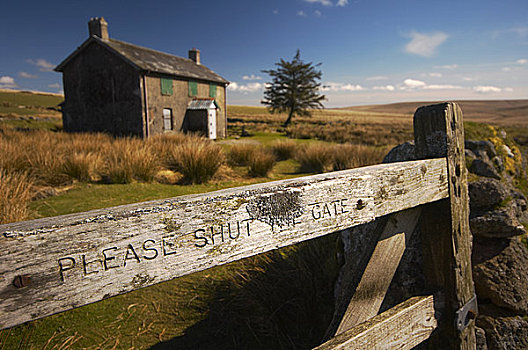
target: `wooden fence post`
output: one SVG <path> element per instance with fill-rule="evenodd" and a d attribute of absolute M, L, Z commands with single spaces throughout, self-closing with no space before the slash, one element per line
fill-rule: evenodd
<path fill-rule="evenodd" d="M 475 349 L 474 317 L 476 316 L 476 309 L 466 313 L 462 320 L 457 319 L 457 311 L 467 305 L 474 298 L 474 289 L 471 266 L 471 252 L 472 238 L 469 227 L 469 206 L 467 184 L 467 174 L 464 153 L 464 134 L 461 109 L 454 103 L 443 103 L 419 108 L 414 115 L 414 132 L 416 147 L 416 154 L 419 159 L 442 157 L 447 157 L 447 169 L 449 189 L 449 198 L 424 206 L 421 219 L 424 255 L 424 271 L 428 288 L 435 290 L 442 289 L 445 299 L 444 310 L 436 337 L 431 338 L 433 348 L 452 349 Z"/>

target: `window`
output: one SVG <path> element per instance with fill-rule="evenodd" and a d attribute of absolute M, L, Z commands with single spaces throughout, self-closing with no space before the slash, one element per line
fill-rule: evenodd
<path fill-rule="evenodd" d="M 197 86 L 197 82 L 191 81 L 189 81 L 188 84 L 189 92 L 189 96 L 193 97 L 198 95 L 197 89 L 198 90 Z"/>
<path fill-rule="evenodd" d="M 172 79 L 162 78 L 160 79 L 161 83 L 161 94 L 164 95 L 172 95 L 173 93 L 173 86 Z"/>
<path fill-rule="evenodd" d="M 217 86 L 214 84 L 210 84 L 209 87 L 209 97 L 214 98 L 216 98 Z"/>

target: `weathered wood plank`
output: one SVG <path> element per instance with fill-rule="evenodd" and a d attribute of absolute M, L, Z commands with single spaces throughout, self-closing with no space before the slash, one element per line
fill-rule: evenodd
<path fill-rule="evenodd" d="M 445 317 L 440 325 L 437 339 L 432 339 L 433 347 L 441 347 L 445 349 L 475 349 L 476 345 L 473 320 L 461 333 L 457 328 L 455 320 L 455 312 L 469 301 L 474 294 L 471 264 L 471 250 L 472 238 L 469 227 L 469 200 L 467 186 L 467 173 L 464 154 L 464 133 L 461 109 L 453 102 L 419 108 L 415 113 L 414 120 L 416 150 L 418 158 L 448 157 L 449 199 L 425 206 L 422 217 L 422 243 L 424 251 L 424 270 L 427 284 L 431 290 L 441 289 L 445 292 L 446 304 Z"/>
<path fill-rule="evenodd" d="M 387 164 L 220 191 L 136 204 L 0 226 L 0 240 L 3 252 L 0 262 L 0 328 L 5 328 L 187 274 L 330 233 L 344 228 L 371 221 L 376 217 L 445 198 L 447 194 L 446 160 L 439 159 L 401 163 Z M 27 286 L 18 288 L 13 284 L 14 279 L 23 280 Z"/>
<path fill-rule="evenodd" d="M 413 208 L 393 214 L 392 214 L 382 232 L 369 262 L 364 272 L 360 282 L 350 302 L 338 328 L 336 334 L 340 334 L 362 322 L 363 322 L 377 315 L 405 250 L 406 244 L 411 238 L 414 231 L 421 212 L 421 208 Z"/>
<path fill-rule="evenodd" d="M 428 338 L 437 326 L 437 319 L 435 315 L 435 300 L 434 295 L 414 297 L 340 334 L 314 349 L 318 350 L 343 349 L 361 350 L 380 349 L 411 349 Z"/>

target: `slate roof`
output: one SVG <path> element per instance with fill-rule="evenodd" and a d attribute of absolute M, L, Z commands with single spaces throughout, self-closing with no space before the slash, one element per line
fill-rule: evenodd
<path fill-rule="evenodd" d="M 143 72 L 164 74 L 181 77 L 209 81 L 224 84 L 229 84 L 229 82 L 213 71 L 201 64 L 197 64 L 190 59 L 180 57 L 113 39 L 103 40 L 96 36 L 92 36 L 86 41 L 54 69 L 61 72 L 66 64 L 73 58 L 84 50 L 90 43 L 95 42 L 103 46 L 122 57 L 127 62 Z"/>

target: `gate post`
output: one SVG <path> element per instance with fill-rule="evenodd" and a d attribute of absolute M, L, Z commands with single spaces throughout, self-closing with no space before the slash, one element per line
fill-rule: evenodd
<path fill-rule="evenodd" d="M 424 271 L 427 287 L 432 290 L 442 290 L 445 300 L 444 311 L 440 320 L 438 334 L 430 339 L 433 348 L 452 349 L 475 349 L 474 319 L 476 315 L 476 302 L 473 306 L 474 289 L 471 264 L 471 254 L 472 238 L 469 227 L 469 199 L 467 185 L 467 173 L 464 154 L 464 135 L 462 113 L 458 105 L 450 102 L 418 108 L 414 116 L 414 132 L 416 147 L 416 155 L 418 159 L 446 157 L 449 189 L 449 198 L 424 206 L 421 219 L 421 225 L 424 262 Z"/>

